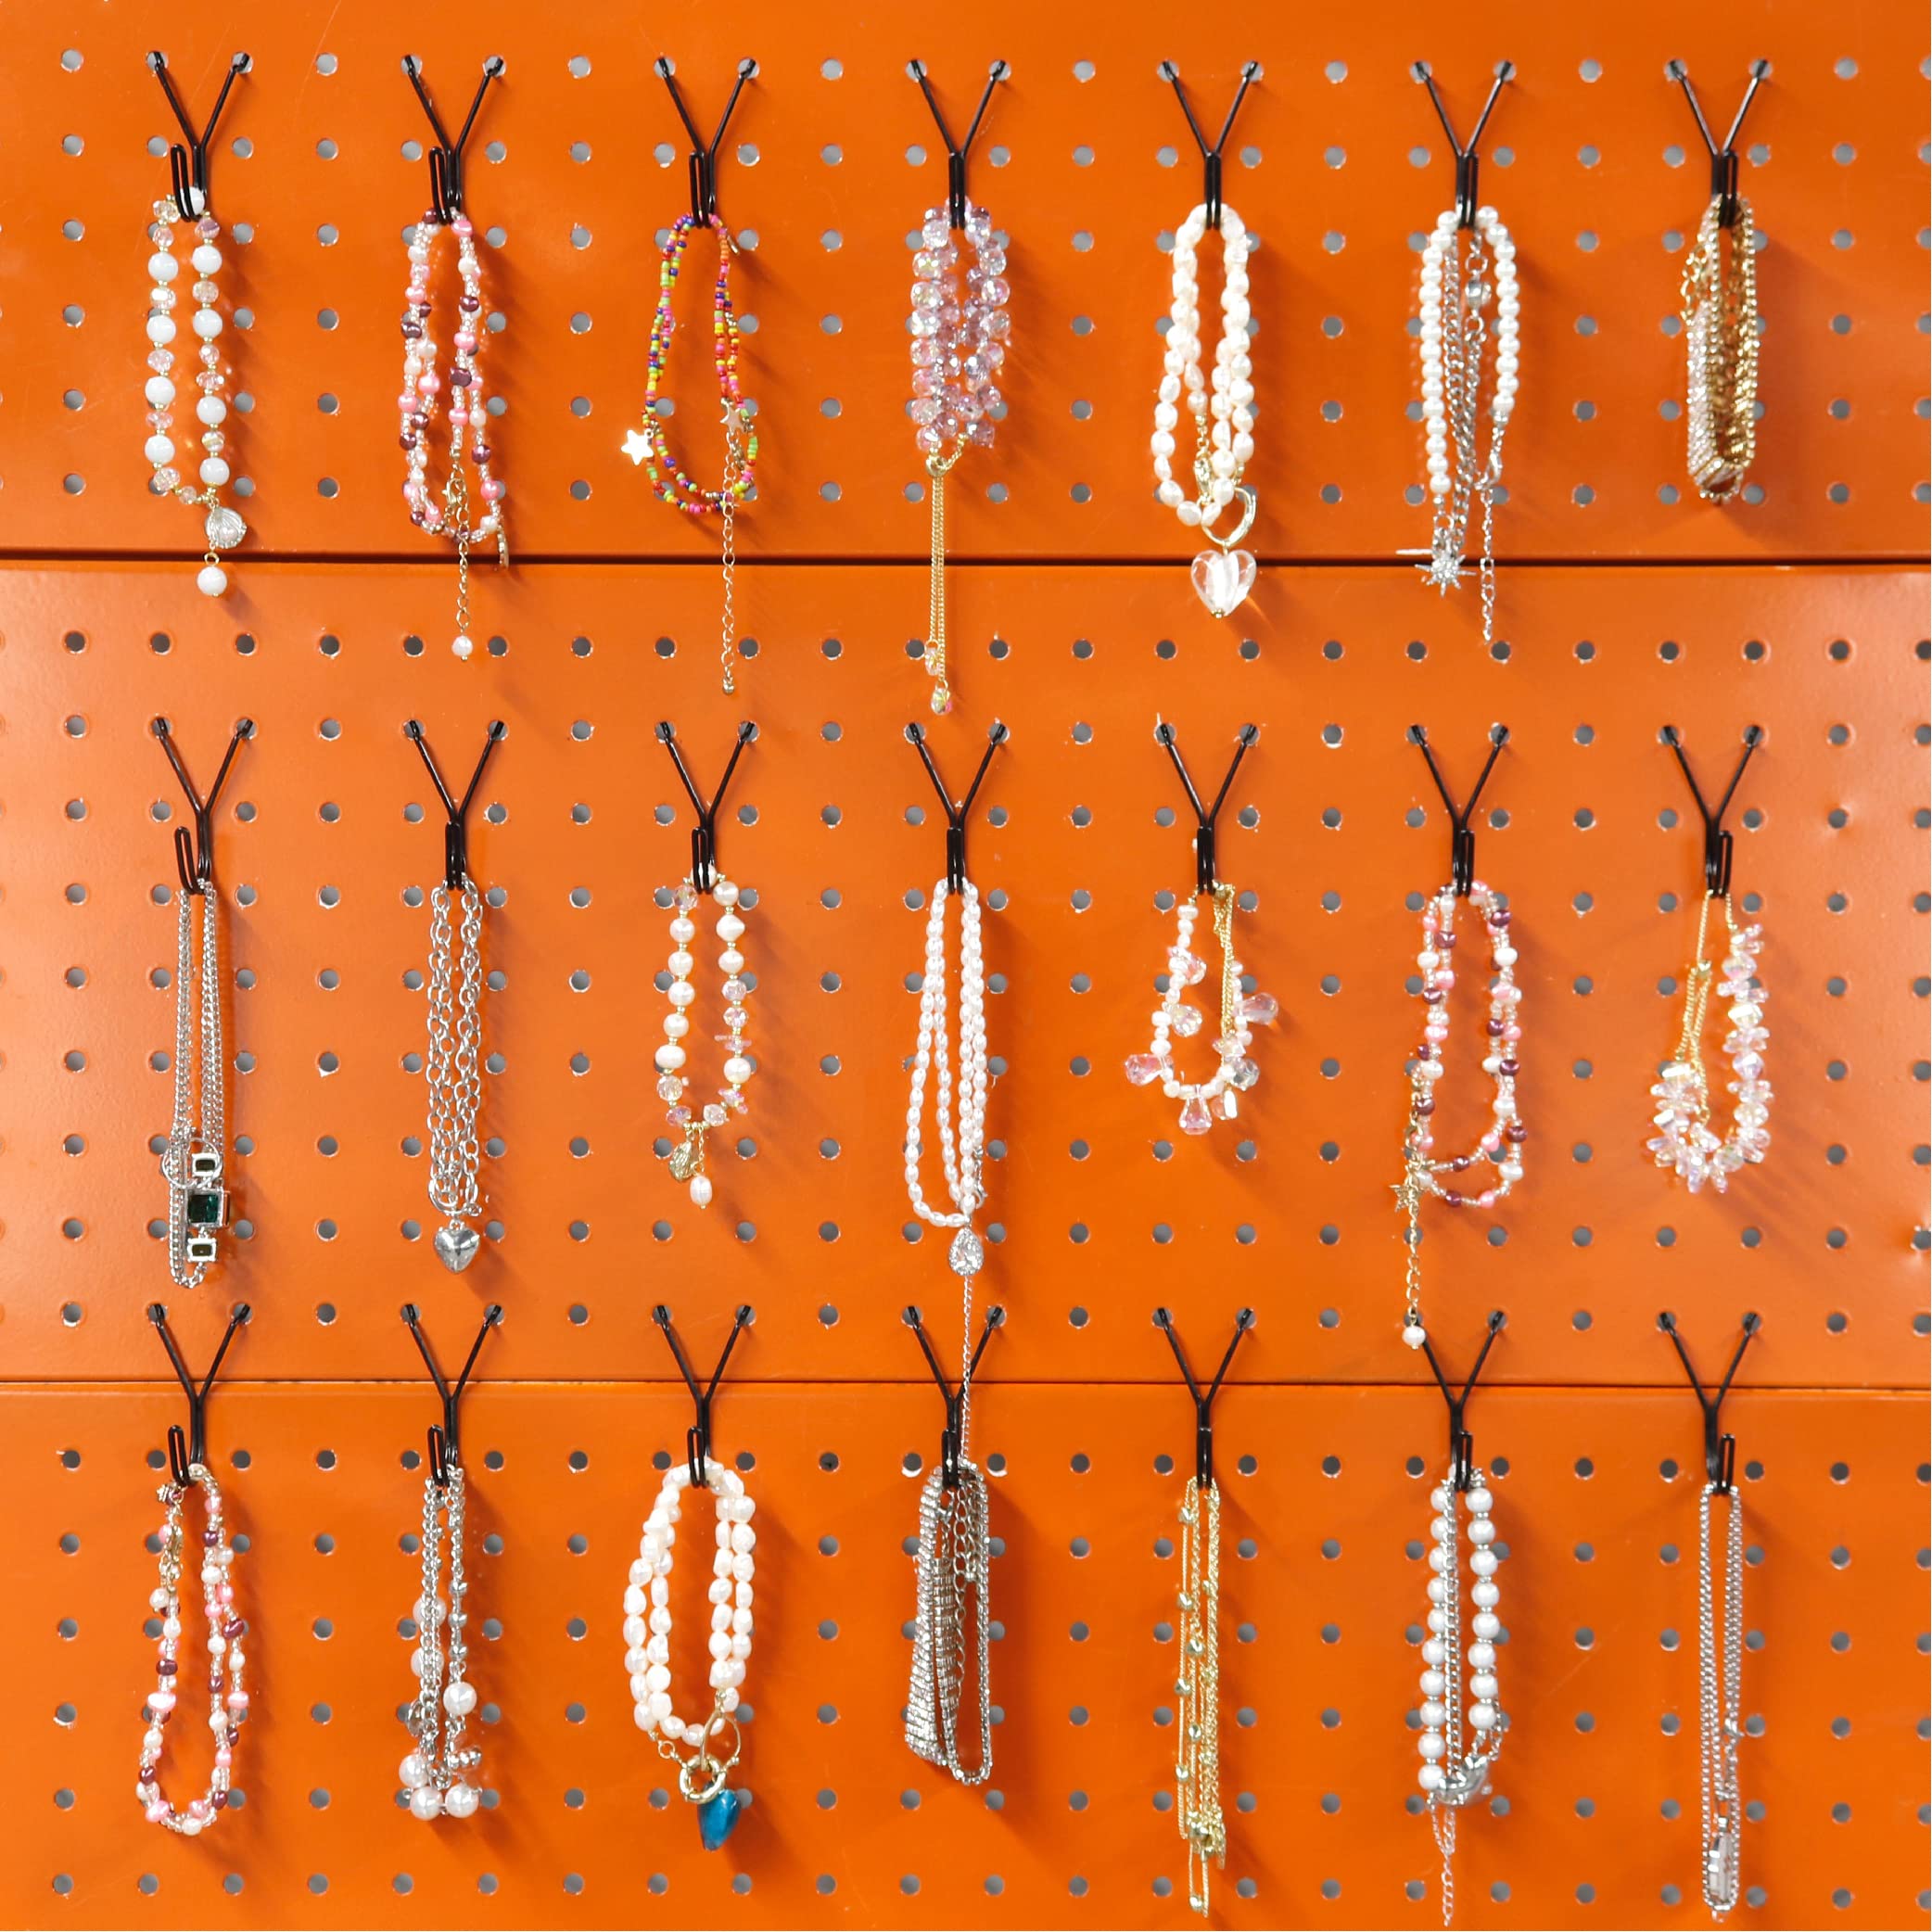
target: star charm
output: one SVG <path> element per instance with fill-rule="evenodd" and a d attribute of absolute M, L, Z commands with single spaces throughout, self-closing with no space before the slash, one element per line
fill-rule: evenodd
<path fill-rule="evenodd" d="M 1464 577 L 1471 574 L 1469 567 L 1455 554 L 1444 553 L 1433 553 L 1430 562 L 1417 566 L 1428 585 L 1435 588 L 1443 594 L 1458 586 Z"/>
<path fill-rule="evenodd" d="M 651 444 L 648 437 L 642 428 L 630 430 L 623 439 L 622 449 L 634 464 L 642 465 L 651 452 Z"/>

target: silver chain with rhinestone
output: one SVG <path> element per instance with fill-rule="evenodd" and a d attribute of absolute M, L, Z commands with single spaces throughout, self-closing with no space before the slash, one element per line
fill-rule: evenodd
<path fill-rule="evenodd" d="M 418 1633 L 422 1662 L 420 1684 L 409 1727 L 437 1790 L 445 1792 L 480 1763 L 480 1751 L 462 1747 L 464 1715 L 445 1712 L 441 1697 L 447 1684 L 466 1680 L 466 1580 L 464 1569 L 465 1481 L 453 1451 L 445 1449 L 445 1482 L 439 1484 L 433 1475 L 426 1479 L 423 1514 L 421 1614 Z M 442 1598 L 442 1562 L 446 1520 L 450 1577 L 447 1608 Z"/>
<path fill-rule="evenodd" d="M 1741 1494 L 1707 1483 L 1699 1502 L 1699 1552 L 1700 1783 L 1702 1820 L 1703 1900 L 1719 1923 L 1738 1902 L 1742 1812 L 1738 1776 L 1743 1639 L 1743 1535 Z M 1722 1659 L 1712 1570 L 1710 1520 L 1713 1495 L 1728 1493 L 1731 1506 L 1727 1532 L 1725 1598 L 1722 1608 Z"/>
<path fill-rule="evenodd" d="M 213 1153 L 225 1164 L 224 1060 L 221 1002 L 218 896 L 210 883 L 200 894 L 177 894 L 177 960 L 174 983 L 176 1021 L 173 1065 L 173 1107 L 160 1169 L 169 1184 L 170 1273 L 174 1284 L 189 1290 L 201 1284 L 210 1264 L 187 1257 L 187 1199 L 195 1181 L 191 1159 L 197 1148 Z M 195 954 L 193 902 L 198 898 L 202 908 L 202 930 L 198 974 Z M 220 1171 L 202 1179 L 204 1187 L 222 1188 Z M 200 1119 L 196 1118 L 197 1084 Z"/>
<path fill-rule="evenodd" d="M 982 1471 L 961 1458 L 957 1490 L 947 1491 L 940 1468 L 931 1470 L 922 1493 L 913 1670 L 906 1720 L 906 1743 L 916 1755 L 945 1769 L 959 1782 L 971 1786 L 985 1781 L 992 1770 L 990 1674 L 989 1544 L 986 1493 Z M 975 1764 L 964 1764 L 960 1752 L 959 1709 L 967 1674 L 968 1619 L 972 1621 L 978 1682 L 979 1748 Z"/>
<path fill-rule="evenodd" d="M 439 883 L 431 892 L 428 1046 L 426 1067 L 430 1132 L 429 1199 L 439 1213 L 457 1219 L 479 1214 L 478 1176 L 480 1154 L 477 1127 L 480 1099 L 480 1025 L 482 898 L 474 882 L 465 880 L 458 893 L 462 902 L 460 967 L 453 961 L 450 888 Z"/>

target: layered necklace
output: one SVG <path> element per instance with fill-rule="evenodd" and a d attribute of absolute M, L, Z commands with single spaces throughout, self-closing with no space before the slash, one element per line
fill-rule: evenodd
<path fill-rule="evenodd" d="M 456 632 L 451 649 L 460 660 L 471 656 L 469 563 L 472 550 L 495 545 L 500 566 L 509 564 L 503 484 L 490 472 L 489 413 L 477 369 L 486 328 L 481 273 L 472 221 L 460 211 L 445 220 L 434 208 L 424 214 L 408 241 L 409 284 L 400 330 L 405 345 L 400 395 L 400 443 L 406 456 L 405 502 L 413 524 L 452 543 L 457 560 Z M 439 346 L 431 326 L 430 269 L 436 244 L 446 230 L 455 237 L 461 286 L 447 400 L 438 366 Z M 448 474 L 439 490 L 428 477 L 429 441 L 439 409 L 448 426 Z M 475 501 L 464 464 L 465 447 L 476 476 Z"/>
<path fill-rule="evenodd" d="M 1410 1100 L 1405 1143 L 1405 1175 L 1395 1191 L 1406 1218 L 1406 1303 L 1403 1339 L 1410 1348 L 1421 1348 L 1427 1334 L 1421 1312 L 1421 1203 L 1431 1194 L 1452 1207 L 1493 1208 L 1522 1176 L 1521 1146 L 1527 1133 L 1518 1107 L 1520 994 L 1512 972 L 1519 957 L 1510 935 L 1511 915 L 1500 895 L 1477 879 L 1467 896 L 1482 919 L 1493 966 L 1482 1068 L 1493 1084 L 1491 1122 L 1470 1152 L 1437 1159 L 1433 1126 L 1450 1023 L 1449 996 L 1455 985 L 1456 894 L 1453 886 L 1443 887 L 1424 907 L 1422 946 L 1417 959 L 1426 1014 L 1422 1038 L 1410 1063 Z M 1481 1164 L 1492 1171 L 1475 1184 L 1448 1185 Z"/>
<path fill-rule="evenodd" d="M 715 877 L 709 894 L 719 913 L 714 929 L 723 949 L 718 956 L 725 1032 L 715 1036 L 724 1049 L 723 1084 L 714 1099 L 696 1111 L 685 1103 L 692 1010 L 698 994 L 691 977 L 697 963 L 691 948 L 698 934 L 693 914 L 700 902 L 700 890 L 689 878 L 676 888 L 670 931 L 668 1010 L 663 1023 L 666 1042 L 655 1050 L 658 1097 L 667 1103 L 667 1122 L 683 1136 L 667 1159 L 672 1178 L 689 1185 L 690 1199 L 702 1209 L 713 1199 L 713 1183 L 706 1171 L 706 1135 L 748 1110 L 744 1089 L 756 1069 L 745 1051 L 746 1003 L 750 991 L 741 943 L 745 930 L 740 888 L 727 878 Z"/>
<path fill-rule="evenodd" d="M 430 1132 L 428 1193 L 432 1204 L 446 1219 L 434 1237 L 435 1252 L 451 1272 L 462 1272 L 475 1259 L 481 1235 L 470 1223 L 479 1215 L 480 999 L 484 985 L 481 948 L 484 899 L 466 871 L 454 885 L 441 881 L 430 890 L 428 1046 L 425 1067 Z"/>
<path fill-rule="evenodd" d="M 1178 1125 L 1189 1136 L 1206 1135 L 1215 1118 L 1235 1119 L 1239 1095 L 1254 1087 L 1261 1069 L 1249 1055 L 1253 1023 L 1271 1024 L 1278 1017 L 1278 1001 L 1269 993 L 1242 994 L 1242 963 L 1233 951 L 1232 924 L 1239 896 L 1233 885 L 1217 882 L 1211 889 L 1214 928 L 1221 958 L 1218 1031 L 1214 1045 L 1218 1064 L 1208 1079 L 1195 1084 L 1180 1080 L 1173 1061 L 1173 1039 L 1192 1037 L 1204 1024 L 1201 1010 L 1184 998 L 1185 989 L 1205 980 L 1208 964 L 1191 947 L 1199 906 L 1193 897 L 1179 900 L 1175 940 L 1167 955 L 1167 981 L 1161 1005 L 1152 1015 L 1154 1032 L 1150 1049 L 1128 1057 L 1125 1071 L 1131 1085 L 1145 1086 L 1159 1080 L 1167 1098 L 1182 1101 Z"/>
<path fill-rule="evenodd" d="M 1744 1638 L 1743 1607 L 1744 1564 L 1742 1497 L 1735 1485 L 1708 1481 L 1701 1493 L 1699 1507 L 1699 1704 L 1703 1899 L 1718 1923 L 1740 1901 L 1740 1832 L 1744 1816 L 1739 1786 L 1739 1747 L 1742 1735 L 1741 1682 Z M 1716 1600 L 1712 1546 L 1713 1499 L 1724 1497 L 1729 1503 L 1722 1608 Z"/>
<path fill-rule="evenodd" d="M 734 528 L 737 507 L 753 494 L 758 446 L 754 406 L 743 397 L 738 375 L 739 329 L 730 286 L 731 264 L 738 248 L 723 220 L 713 215 L 681 214 L 671 226 L 661 250 L 657 302 L 650 335 L 647 378 L 642 426 L 626 434 L 622 447 L 634 464 L 644 466 L 655 495 L 694 519 L 715 513 L 719 518 L 723 595 L 719 652 L 723 692 L 733 693 L 739 653 L 733 606 L 735 566 Z M 674 313 L 675 290 L 691 234 L 699 228 L 716 232 L 718 260 L 712 308 L 713 360 L 716 368 L 723 440 L 720 481 L 716 488 L 705 488 L 687 475 L 672 453 L 666 430 L 667 412 L 660 402 L 661 388 L 677 324 Z"/>
<path fill-rule="evenodd" d="M 991 447 L 1002 398 L 996 383 L 1010 332 L 1005 244 L 983 208 L 968 203 L 962 230 L 974 258 L 960 278 L 960 254 L 946 208 L 927 210 L 915 259 L 910 328 L 913 397 L 909 412 L 929 479 L 931 549 L 928 630 L 923 663 L 933 681 L 931 709 L 941 716 L 953 709 L 947 642 L 945 489 L 947 477 L 970 446 Z"/>
<path fill-rule="evenodd" d="M 1759 925 L 1738 926 L 1728 890 L 1720 895 L 1707 893 L 1700 903 L 1694 962 L 1687 976 L 1684 1019 L 1675 1053 L 1649 1091 L 1657 1105 L 1651 1120 L 1658 1132 L 1646 1143 L 1659 1167 L 1677 1175 L 1694 1194 L 1708 1181 L 1716 1192 L 1725 1192 L 1730 1176 L 1746 1164 L 1762 1162 L 1771 1141 L 1767 1125 L 1772 1088 L 1764 1076 L 1769 1033 L 1762 1023 L 1767 996 L 1756 981 L 1762 939 Z M 1711 1124 L 1713 1112 L 1702 1055 L 1702 1040 L 1712 981 L 1721 969 L 1716 990 L 1728 1005 L 1729 1030 L 1722 1043 L 1735 1076 L 1726 1088 L 1735 1097 L 1730 1130 L 1721 1137 Z M 1720 970 L 1705 956 L 1710 908 L 1721 896 L 1729 947 Z"/>
<path fill-rule="evenodd" d="M 1218 1637 L 1221 1548 L 1221 1493 L 1211 1475 L 1204 1479 L 1190 1477 L 1180 1505 L 1182 1575 L 1178 1595 L 1180 1661 L 1175 1690 L 1180 1702 L 1176 1772 L 1177 1824 L 1188 1849 L 1189 1905 L 1202 1918 L 1209 1914 L 1211 1868 L 1225 1865 L 1227 1834 L 1220 1796 L 1219 1737 L 1220 1665 Z"/>
<path fill-rule="evenodd" d="M 1757 239 L 1749 201 L 1737 197 L 1733 221 L 1726 224 L 1723 196 L 1712 195 L 1684 269 L 1682 294 L 1687 363 L 1687 463 L 1692 478 L 1704 500 L 1723 502 L 1737 491 L 1755 455 L 1760 326 L 1755 268 Z"/>
<path fill-rule="evenodd" d="M 228 1198 L 225 1187 L 225 1074 L 220 955 L 220 897 L 210 878 L 178 891 L 172 1112 L 160 1165 L 169 1188 L 169 1252 L 171 1279 L 184 1289 L 197 1288 L 219 1256 L 219 1235 L 228 1223 Z M 197 958 L 195 904 L 200 907 L 200 944 Z"/>
<path fill-rule="evenodd" d="M 927 924 L 918 1032 L 909 1095 L 904 1170 L 909 1201 L 920 1219 L 952 1234 L 947 1263 L 962 1282 L 962 1345 L 954 1483 L 935 1468 L 922 1492 L 917 1565 L 918 1610 L 905 1737 L 910 1750 L 968 1786 L 985 1781 L 992 1768 L 988 1584 L 991 1556 L 985 1477 L 970 1458 L 973 1290 L 985 1253 L 972 1217 L 984 1202 L 985 1112 L 988 1078 L 980 896 L 969 879 L 955 891 L 943 877 L 934 886 Z M 922 1192 L 921 1166 L 929 1071 L 934 1087 L 934 1109 L 949 1210 L 932 1206 Z M 957 1126 L 947 1008 L 946 934 L 947 902 L 956 896 L 961 906 L 958 1012 Z M 969 1675 L 978 1678 L 978 1751 L 970 1759 L 960 1752 L 961 1708 Z"/>
<path fill-rule="evenodd" d="M 1466 575 L 1472 516 L 1480 515 L 1481 541 L 1478 561 L 1484 644 L 1493 643 L 1495 601 L 1493 542 L 1494 493 L 1501 479 L 1504 437 L 1516 400 L 1519 372 L 1519 301 L 1513 240 L 1492 207 L 1476 208 L 1468 229 L 1461 226 L 1455 207 L 1442 212 L 1423 248 L 1420 289 L 1420 359 L 1427 480 L 1433 509 L 1430 561 L 1420 567 L 1426 581 L 1446 595 Z M 1493 338 L 1494 347 L 1488 448 L 1480 447 L 1484 344 Z"/>
<path fill-rule="evenodd" d="M 1211 381 L 1201 372 L 1197 251 L 1210 222 L 1205 202 L 1191 210 L 1176 235 L 1171 258 L 1172 297 L 1151 444 L 1158 500 L 1175 512 L 1184 527 L 1200 529 L 1211 544 L 1193 558 L 1190 577 L 1197 594 L 1213 616 L 1224 618 L 1247 599 L 1256 580 L 1257 560 L 1239 546 L 1253 523 L 1257 494 L 1242 478 L 1253 451 L 1254 399 L 1249 330 L 1248 235 L 1239 213 L 1223 202 L 1218 215 L 1223 255 L 1222 324 Z M 1174 476 L 1182 408 L 1192 417 L 1191 493 Z M 1223 529 L 1224 514 L 1238 502 L 1239 507 Z"/>
<path fill-rule="evenodd" d="M 462 1820 L 475 1814 L 480 1800 L 477 1779 L 483 1753 L 463 1740 L 467 1720 L 477 1707 L 477 1692 L 466 1677 L 465 1477 L 456 1444 L 446 1443 L 426 1474 L 421 1538 L 421 1593 L 413 1609 L 419 1640 L 410 1663 L 420 1687 L 402 1718 L 415 1743 L 399 1767 L 411 1814 L 426 1823 L 443 1815 Z M 444 1595 L 443 1555 L 448 1539 L 448 1586 Z"/>

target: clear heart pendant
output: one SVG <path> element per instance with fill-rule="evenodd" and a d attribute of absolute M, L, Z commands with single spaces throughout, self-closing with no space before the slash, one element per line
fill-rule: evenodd
<path fill-rule="evenodd" d="M 1259 573 L 1255 557 L 1246 551 L 1208 549 L 1197 554 L 1192 563 L 1190 576 L 1195 591 L 1210 613 L 1217 618 L 1227 617 L 1250 596 Z"/>

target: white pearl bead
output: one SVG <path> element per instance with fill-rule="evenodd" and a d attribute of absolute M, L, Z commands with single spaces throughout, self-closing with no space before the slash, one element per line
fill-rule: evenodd
<path fill-rule="evenodd" d="M 222 485 L 230 480 L 230 467 L 226 461 L 217 456 L 209 456 L 202 461 L 198 468 L 199 480 L 205 485 L 212 487 Z"/>
<path fill-rule="evenodd" d="M 199 421 L 206 425 L 214 426 L 221 424 L 225 418 L 228 412 L 226 403 L 221 398 L 210 395 L 204 395 L 197 401 L 196 413 Z"/>
<path fill-rule="evenodd" d="M 143 452 L 153 466 L 159 467 L 172 462 L 175 454 L 175 444 L 167 435 L 157 432 L 146 439 Z"/>
<path fill-rule="evenodd" d="M 195 334 L 205 341 L 210 341 L 222 335 L 224 324 L 219 312 L 210 307 L 197 310 L 192 320 L 191 325 Z"/>
<path fill-rule="evenodd" d="M 203 242 L 194 248 L 189 258 L 197 274 L 203 277 L 211 276 L 221 268 L 222 260 L 219 250 L 210 243 Z"/>
<path fill-rule="evenodd" d="M 713 1197 L 713 1184 L 707 1176 L 700 1174 L 693 1176 L 689 1186 L 690 1196 L 694 1205 L 702 1209 L 708 1206 Z"/>
<path fill-rule="evenodd" d="M 439 1815 L 442 1808 L 442 1798 L 433 1786 L 424 1786 L 412 1790 L 409 1800 L 409 1808 L 413 1815 L 419 1820 L 428 1823 Z"/>
<path fill-rule="evenodd" d="M 206 565 L 197 575 L 197 588 L 204 594 L 210 597 L 219 597 L 226 591 L 228 580 L 225 571 L 216 565 Z"/>
<path fill-rule="evenodd" d="M 176 325 L 172 317 L 165 314 L 152 314 L 146 318 L 145 326 L 147 338 L 157 346 L 163 346 L 172 341 L 176 333 Z"/>

